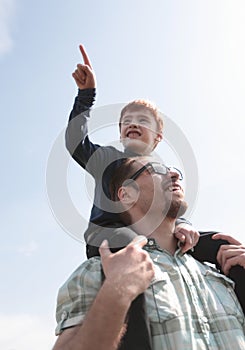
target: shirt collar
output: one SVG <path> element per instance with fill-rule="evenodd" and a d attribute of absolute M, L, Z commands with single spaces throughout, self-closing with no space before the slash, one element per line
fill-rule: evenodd
<path fill-rule="evenodd" d="M 159 246 L 154 238 L 149 238 L 146 240 L 148 240 L 147 244 L 145 246 L 146 249 L 150 251 L 157 250 L 162 252 L 166 252 L 167 251 L 163 249 Z M 178 249 L 177 247 L 175 254 L 173 255 L 183 255 L 182 250 L 181 252 L 181 248 L 178 244 Z"/>
<path fill-rule="evenodd" d="M 146 240 L 148 240 L 147 244 L 144 246 L 146 247 L 150 250 L 154 250 L 156 249 L 162 251 L 162 250 L 158 244 L 156 242 L 154 238 L 149 238 Z"/>

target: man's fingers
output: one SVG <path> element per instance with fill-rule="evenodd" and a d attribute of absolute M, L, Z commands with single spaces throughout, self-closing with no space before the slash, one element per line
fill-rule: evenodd
<path fill-rule="evenodd" d="M 111 255 L 112 253 L 109 247 L 108 241 L 106 240 L 104 240 L 101 244 L 99 249 L 100 255 L 102 259 Z"/>
<path fill-rule="evenodd" d="M 88 65 L 92 70 L 92 65 L 89 58 L 83 45 L 79 45 L 79 48 L 83 58 L 85 64 Z"/>
<path fill-rule="evenodd" d="M 146 237 L 142 235 L 140 235 L 136 236 L 128 245 L 130 246 L 131 245 L 136 245 L 142 248 L 143 247 L 148 243 L 146 242 L 148 242 Z"/>
<path fill-rule="evenodd" d="M 175 233 L 175 237 L 183 243 L 186 241 L 186 236 L 185 235 L 180 232 L 182 231 L 179 231 Z"/>
<path fill-rule="evenodd" d="M 245 265 L 245 253 L 244 248 L 243 246 L 233 245 L 222 245 L 219 250 L 217 256 L 217 260 L 218 262 L 221 266 L 224 272 L 228 272 L 226 267 L 226 271 L 224 270 L 224 266 L 229 266 L 230 269 L 230 262 L 234 262 L 242 266 Z"/>
<path fill-rule="evenodd" d="M 221 239 L 226 240 L 231 244 L 239 245 L 242 243 L 238 241 L 234 238 L 229 235 L 225 234 L 217 233 L 218 234 L 214 234 L 212 237 L 212 239 Z"/>
<path fill-rule="evenodd" d="M 223 273 L 224 271 L 225 275 L 229 275 L 228 274 L 230 270 L 233 266 L 239 265 L 244 266 L 241 264 L 240 257 L 241 256 L 235 256 L 230 258 L 225 261 L 224 260 L 223 267 Z"/>
<path fill-rule="evenodd" d="M 147 239 L 145 236 L 141 235 L 140 235 L 136 237 L 127 245 L 129 246 L 133 245 L 141 248 L 147 244 Z M 112 255 L 113 253 L 111 251 L 109 247 L 108 241 L 106 240 L 104 240 L 101 244 L 99 250 L 101 257 L 101 258 Z"/>

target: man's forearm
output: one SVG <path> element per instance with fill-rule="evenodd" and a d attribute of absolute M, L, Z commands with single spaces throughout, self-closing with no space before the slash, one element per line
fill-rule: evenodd
<path fill-rule="evenodd" d="M 105 281 L 96 298 L 82 325 L 65 330 L 58 338 L 53 350 L 92 350 L 96 349 L 105 350 L 116 350 L 124 333 L 125 324 L 125 320 L 131 301 L 128 297 L 123 295 Z"/>

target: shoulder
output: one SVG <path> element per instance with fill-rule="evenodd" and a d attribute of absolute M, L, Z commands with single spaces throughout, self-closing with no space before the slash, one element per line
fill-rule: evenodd
<path fill-rule="evenodd" d="M 94 257 L 92 258 L 87 260 L 80 265 L 69 277 L 59 290 L 59 294 L 63 294 L 61 293 L 67 291 L 69 295 L 72 291 L 77 291 L 82 288 L 84 289 L 88 285 L 92 284 L 96 282 L 96 280 L 98 284 L 101 280 L 102 276 L 102 269 L 100 257 Z"/>
<path fill-rule="evenodd" d="M 56 311 L 56 317 L 57 323 L 56 334 L 60 334 L 64 329 L 78 324 L 82 321 L 93 302 L 102 284 L 103 278 L 101 262 L 99 257 L 93 257 L 82 264 L 75 270 L 60 288 L 58 293 Z"/>

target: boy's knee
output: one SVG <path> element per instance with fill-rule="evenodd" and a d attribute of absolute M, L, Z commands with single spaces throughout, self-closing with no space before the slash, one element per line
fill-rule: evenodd
<path fill-rule="evenodd" d="M 88 240 L 86 248 L 87 257 L 89 258 L 93 256 L 99 256 L 99 248 L 101 244 L 104 240 L 108 240 L 109 246 L 112 252 L 115 252 L 123 248 L 131 242 L 137 235 L 135 232 L 127 227 L 122 227 L 114 228 L 110 227 L 106 227 L 101 229 L 101 231 L 97 232 L 91 236 Z"/>

